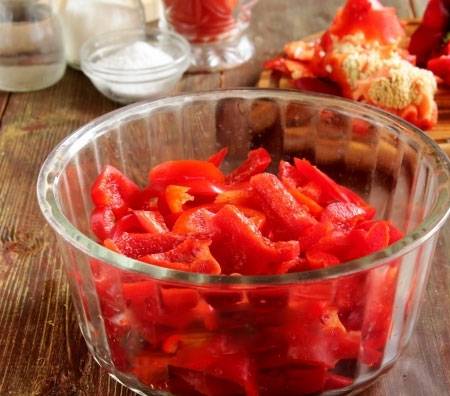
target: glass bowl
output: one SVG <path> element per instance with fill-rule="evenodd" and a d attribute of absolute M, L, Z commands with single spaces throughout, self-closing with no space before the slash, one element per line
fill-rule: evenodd
<path fill-rule="evenodd" d="M 255 51 L 254 44 L 246 33 L 250 23 L 252 7 L 256 4 L 257 0 L 163 0 L 163 17 L 160 24 L 184 36 L 191 45 L 193 57 L 190 71 L 214 71 L 233 68 L 245 63 L 253 56 Z"/>
<path fill-rule="evenodd" d="M 111 32 L 95 36 L 83 45 L 81 51 L 81 69 L 90 79 L 97 89 L 111 100 L 124 104 L 132 103 L 140 100 L 165 96 L 171 92 L 189 65 L 191 57 L 189 44 L 183 37 L 175 33 L 163 31 L 156 28 L 149 28 L 145 30 L 137 29 L 128 29 Z M 129 46 L 137 45 L 141 46 L 131 56 L 139 57 L 138 61 L 145 61 L 155 54 L 145 52 L 146 48 L 141 48 L 147 44 L 170 55 L 173 59 L 169 61 L 161 60 L 153 66 L 141 67 L 130 58 Z M 126 51 L 121 56 L 120 62 L 116 64 L 106 61 L 109 57 L 121 51 Z"/>
<path fill-rule="evenodd" d="M 41 210 L 58 237 L 81 330 L 94 357 L 115 379 L 142 395 L 259 395 L 340 394 L 366 386 L 393 365 L 408 342 L 416 321 L 440 229 L 450 214 L 450 164 L 448 158 L 427 135 L 399 118 L 371 107 L 339 98 L 288 91 L 242 89 L 184 95 L 134 105 L 108 114 L 86 125 L 67 138 L 51 153 L 41 170 L 38 182 L 38 197 Z M 210 276 L 176 271 L 143 263 L 112 252 L 94 241 L 89 224 L 91 209 L 90 186 L 105 164 L 113 165 L 141 184 L 145 183 L 149 169 L 162 161 L 187 158 L 206 158 L 222 146 L 229 146 L 229 155 L 224 168 L 230 169 L 243 160 L 250 148 L 263 146 L 270 151 L 275 162 L 295 156 L 308 158 L 338 181 L 366 198 L 378 211 L 378 217 L 391 220 L 407 234 L 404 238 L 382 251 L 338 266 L 306 272 L 268 276 Z"/>

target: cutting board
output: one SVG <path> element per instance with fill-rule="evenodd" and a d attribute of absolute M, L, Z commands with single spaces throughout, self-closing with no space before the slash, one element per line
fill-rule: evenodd
<path fill-rule="evenodd" d="M 446 153 L 450 157 L 450 89 L 440 85 L 436 97 L 438 108 L 438 124 L 431 130 L 426 132 L 431 138 L 435 140 Z M 276 76 L 269 70 L 262 71 L 257 86 L 263 88 L 290 88 L 287 80 Z M 405 24 L 405 29 L 408 35 L 411 35 L 418 26 L 420 21 L 414 20 L 409 20 L 404 22 Z M 305 41 L 311 41 L 317 39 L 323 33 L 318 33 L 304 38 Z"/>

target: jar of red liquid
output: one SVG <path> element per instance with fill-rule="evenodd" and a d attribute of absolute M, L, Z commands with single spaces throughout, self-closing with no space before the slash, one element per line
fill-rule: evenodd
<path fill-rule="evenodd" d="M 231 68 L 239 65 L 251 58 L 254 53 L 254 46 L 245 33 L 250 21 L 252 7 L 258 0 L 163 0 L 164 8 L 164 19 L 167 26 L 185 37 L 192 44 L 193 60 L 191 70 L 200 71 L 210 71 Z"/>

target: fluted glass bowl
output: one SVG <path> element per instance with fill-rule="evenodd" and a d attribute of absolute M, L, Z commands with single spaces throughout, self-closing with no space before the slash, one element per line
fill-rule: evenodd
<path fill-rule="evenodd" d="M 64 140 L 50 155 L 43 166 L 38 180 L 38 197 L 42 212 L 58 237 L 81 330 L 94 357 L 113 377 L 141 395 L 261 395 L 340 394 L 368 385 L 395 362 L 412 335 L 439 232 L 449 214 L 450 199 L 449 160 L 426 134 L 400 119 L 371 107 L 333 97 L 286 91 L 243 89 L 185 95 L 132 105 L 106 115 L 86 125 Z M 251 148 L 263 146 L 271 152 L 276 170 L 277 161 L 295 156 L 307 158 L 338 181 L 361 195 L 377 208 L 378 218 L 391 219 L 407 236 L 382 251 L 338 266 L 306 272 L 269 276 L 212 276 L 181 272 L 146 264 L 115 253 L 96 243 L 88 225 L 91 209 L 90 186 L 105 164 L 114 165 L 138 183 L 145 184 L 149 168 L 165 160 L 189 158 L 205 159 L 223 145 L 229 147 L 229 155 L 224 168 L 230 169 L 243 160 Z"/>

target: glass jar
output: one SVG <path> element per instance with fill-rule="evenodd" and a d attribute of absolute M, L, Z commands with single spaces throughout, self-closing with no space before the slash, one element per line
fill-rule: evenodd
<path fill-rule="evenodd" d="M 254 55 L 254 46 L 245 33 L 249 25 L 251 16 L 251 9 L 257 0 L 163 0 L 164 10 L 164 24 L 186 38 L 192 44 L 193 62 L 191 70 L 196 71 L 210 71 L 226 69 L 235 67 L 249 60 Z"/>
<path fill-rule="evenodd" d="M 64 49 L 61 28 L 59 22 L 53 13 L 49 5 L 43 2 L 35 0 L 2 0 L 0 4 L 0 90 L 17 92 L 30 91 L 46 88 L 56 83 L 65 73 Z"/>
<path fill-rule="evenodd" d="M 94 36 L 112 31 L 124 29 L 140 29 L 144 30 L 145 22 L 145 18 L 144 9 L 140 0 L 54 0 L 54 6 L 60 16 L 62 21 L 67 63 L 71 66 L 78 69 L 80 68 L 80 51 L 83 44 L 90 38 Z"/>

